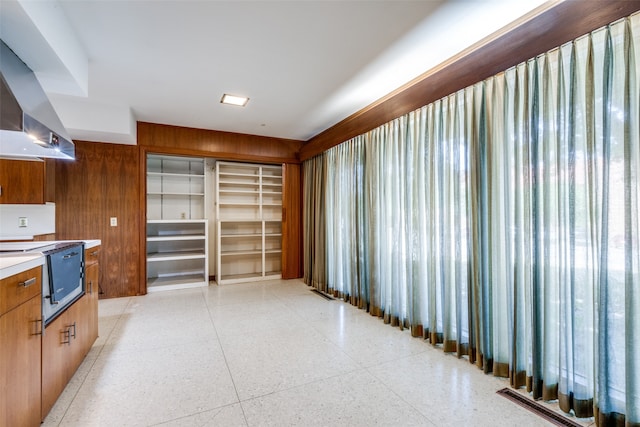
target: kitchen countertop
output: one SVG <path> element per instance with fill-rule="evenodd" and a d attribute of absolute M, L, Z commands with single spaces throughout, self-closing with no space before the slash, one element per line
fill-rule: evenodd
<path fill-rule="evenodd" d="M 76 242 L 79 240 L 57 240 L 59 241 L 21 242 L 0 242 L 1 249 L 14 249 L 18 252 L 0 252 L 0 280 L 41 265 L 45 265 L 46 259 L 42 252 L 38 252 L 37 248 L 65 242 Z M 91 240 L 83 240 L 86 250 L 100 245 L 101 241 L 96 238 Z M 31 252 L 23 252 L 27 250 Z"/>
<path fill-rule="evenodd" d="M 0 279 L 3 279 L 41 265 L 44 265 L 46 260 L 44 256 L 39 252 L 29 253 L 20 252 L 22 253 L 4 253 L 0 254 Z"/>

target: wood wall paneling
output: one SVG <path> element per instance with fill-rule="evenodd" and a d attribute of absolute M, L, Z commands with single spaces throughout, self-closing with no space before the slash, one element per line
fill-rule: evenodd
<path fill-rule="evenodd" d="M 302 277 L 303 273 L 303 253 L 302 230 L 302 173 L 300 164 L 283 164 L 283 209 L 282 238 L 282 275 L 283 279 L 289 279 Z"/>
<path fill-rule="evenodd" d="M 139 260 L 138 264 L 139 272 L 140 294 L 147 294 L 147 248 L 146 244 L 147 232 L 147 179 L 147 152 L 144 148 L 140 148 L 138 153 L 139 177 L 139 191 L 138 195 L 139 199 L 139 220 L 140 228 L 138 236 L 140 249 L 138 254 Z"/>
<path fill-rule="evenodd" d="M 444 65 L 428 72 L 387 96 L 356 113 L 307 141 L 300 151 L 300 159 L 303 161 L 323 152 L 332 147 L 371 130 L 394 119 L 492 76 L 529 59 L 640 10 L 640 1 L 630 0 L 605 0 L 589 1 L 567 0 L 556 4 L 538 15 L 481 46 L 463 53 Z"/>
<path fill-rule="evenodd" d="M 299 163 L 298 153 L 304 141 L 242 134 L 158 124 L 138 122 L 137 134 L 138 144 L 149 152 L 207 157 L 225 160 L 233 160 L 266 163 Z"/>
<path fill-rule="evenodd" d="M 56 231 L 57 239 L 100 239 L 102 243 L 100 254 L 100 282 L 101 297 L 114 297 L 129 296 L 141 294 L 139 266 L 140 252 L 139 237 L 143 231 L 140 224 L 140 214 L 141 210 L 139 194 L 139 148 L 135 146 L 90 142 L 76 141 L 76 161 L 56 160 Z M 118 226 L 114 227 L 110 226 L 110 217 L 117 217 Z"/>
<path fill-rule="evenodd" d="M 56 165 L 55 160 L 49 158 L 44 160 L 45 164 L 44 191 L 45 202 L 55 202 L 55 185 Z"/>

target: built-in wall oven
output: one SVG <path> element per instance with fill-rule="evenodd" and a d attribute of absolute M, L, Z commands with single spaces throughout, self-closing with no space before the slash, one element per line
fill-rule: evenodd
<path fill-rule="evenodd" d="M 4 243 L 0 244 L 0 251 L 9 252 L 41 252 L 46 258 L 46 263 L 43 267 L 42 294 L 42 305 L 43 323 L 47 325 L 85 293 L 85 277 L 84 242 L 60 242 L 50 243 L 44 242 Z"/>
<path fill-rule="evenodd" d="M 54 248 L 42 251 L 47 258 L 46 267 L 46 277 L 43 277 L 42 303 L 43 317 L 45 326 L 49 323 L 70 305 L 83 295 L 85 290 L 84 276 L 84 245 L 81 241 L 71 243 L 60 243 Z"/>

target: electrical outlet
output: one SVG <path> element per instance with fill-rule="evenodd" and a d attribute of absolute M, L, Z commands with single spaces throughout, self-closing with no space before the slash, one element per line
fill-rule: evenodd
<path fill-rule="evenodd" d="M 19 217 L 19 227 L 28 227 L 28 218 L 26 217 Z"/>
<path fill-rule="evenodd" d="M 115 227 L 117 226 L 117 217 L 111 217 L 110 220 L 110 226 Z"/>

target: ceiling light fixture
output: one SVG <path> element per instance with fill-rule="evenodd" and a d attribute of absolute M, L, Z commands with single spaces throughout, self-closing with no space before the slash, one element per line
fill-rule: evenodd
<path fill-rule="evenodd" d="M 240 106 L 244 107 L 248 103 L 249 99 L 250 98 L 238 96 L 226 94 L 223 94 L 223 95 L 220 101 L 221 103 L 226 104 Z"/>

